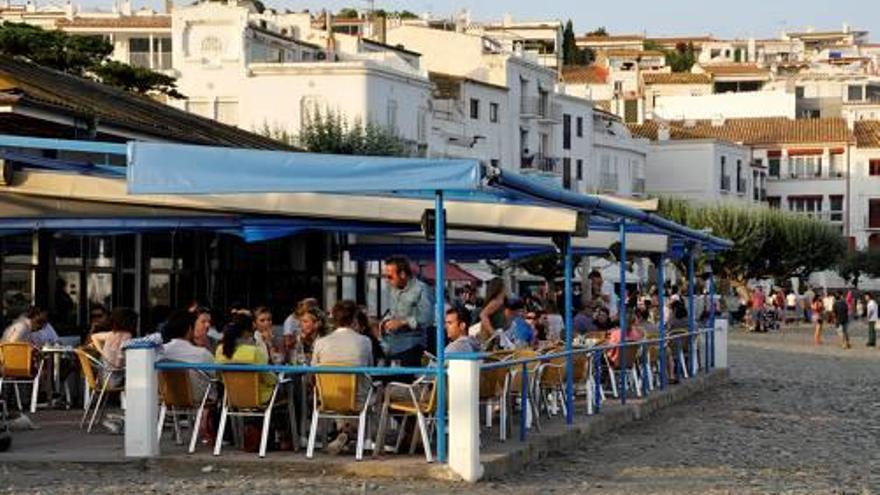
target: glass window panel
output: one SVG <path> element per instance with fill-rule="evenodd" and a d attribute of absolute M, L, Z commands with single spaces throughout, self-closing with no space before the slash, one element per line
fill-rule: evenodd
<path fill-rule="evenodd" d="M 33 256 L 33 235 L 29 233 L 27 234 L 3 237 L 2 239 L 3 253 L 3 262 L 8 263 L 27 264 L 29 265 L 34 263 Z"/>
<path fill-rule="evenodd" d="M 80 236 L 72 236 L 60 234 L 56 234 L 53 244 L 55 251 L 55 264 L 61 266 L 82 266 L 82 240 Z"/>
<path fill-rule="evenodd" d="M 149 278 L 148 301 L 150 307 L 161 306 L 166 306 L 170 305 L 171 297 L 171 278 L 169 274 L 159 273 L 150 273 Z"/>
<path fill-rule="evenodd" d="M 114 242 L 112 237 L 85 237 L 89 247 L 88 254 L 88 262 L 90 266 L 98 268 L 104 268 L 111 269 L 114 265 L 113 261 L 114 251 Z"/>
<path fill-rule="evenodd" d="M 113 275 L 110 273 L 89 273 L 87 282 L 88 293 L 88 302 L 89 306 L 97 304 L 100 304 L 108 308 L 112 307 L 113 281 Z"/>
<path fill-rule="evenodd" d="M 8 322 L 16 318 L 25 311 L 32 303 L 32 270 L 22 270 L 6 269 L 3 273 L 2 280 L 3 302 L 3 313 L 4 319 Z"/>

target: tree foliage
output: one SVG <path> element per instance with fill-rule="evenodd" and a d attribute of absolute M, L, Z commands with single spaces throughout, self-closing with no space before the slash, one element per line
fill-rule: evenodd
<path fill-rule="evenodd" d="M 696 62 L 697 58 L 694 46 L 692 42 L 684 43 L 678 43 L 673 51 L 666 49 L 654 41 L 649 40 L 644 43 L 644 50 L 659 51 L 664 53 L 667 65 L 671 67 L 672 72 L 689 72 Z"/>
<path fill-rule="evenodd" d="M 297 140 L 297 144 L 312 152 L 321 153 L 366 155 L 371 156 L 404 156 L 408 154 L 407 142 L 390 130 L 372 122 L 363 123 L 360 119 L 356 119 L 351 123 L 339 112 L 328 109 L 322 112 L 317 106 L 303 114 L 303 122 Z"/>
<path fill-rule="evenodd" d="M 713 235 L 733 240 L 734 248 L 717 255 L 712 262 L 714 272 L 732 281 L 744 282 L 754 278 L 776 278 L 805 277 L 814 272 L 835 267 L 846 252 L 846 240 L 834 227 L 816 219 L 776 209 L 727 205 L 697 206 L 680 199 L 661 198 L 659 213 L 669 219 L 695 229 L 711 229 Z"/>
<path fill-rule="evenodd" d="M 848 283 L 858 287 L 859 279 L 863 276 L 880 277 L 880 250 L 867 250 L 865 251 L 851 251 L 841 258 L 836 267 L 837 273 Z"/>
<path fill-rule="evenodd" d="M 173 98 L 185 98 L 182 94 L 177 91 L 175 78 L 145 68 L 133 66 L 115 61 L 108 61 L 91 69 L 92 73 L 98 77 L 103 83 L 141 94 L 148 94 L 152 92 L 158 92 Z"/>
<path fill-rule="evenodd" d="M 161 93 L 174 98 L 184 97 L 176 89 L 176 82 L 174 78 L 144 68 L 134 67 L 108 59 L 114 50 L 112 44 L 101 36 L 89 36 L 71 35 L 58 30 L 47 31 L 39 27 L 21 23 L 4 22 L 0 27 L 0 53 L 27 60 L 33 63 L 80 77 L 89 77 L 109 85 L 144 94 Z"/>
<path fill-rule="evenodd" d="M 572 21 L 569 19 L 566 23 L 563 32 L 563 41 L 562 48 L 564 65 L 587 65 L 593 61 L 594 57 L 592 50 L 579 48 L 576 43 L 575 34 Z"/>
<path fill-rule="evenodd" d="M 608 36 L 608 32 L 604 26 L 601 26 L 589 32 L 585 35 L 590 36 Z"/>

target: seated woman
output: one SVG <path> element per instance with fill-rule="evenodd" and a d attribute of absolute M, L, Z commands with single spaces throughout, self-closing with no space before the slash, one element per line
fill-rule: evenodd
<path fill-rule="evenodd" d="M 165 328 L 170 341 L 164 345 L 160 353 L 160 359 L 185 363 L 214 363 L 214 357 L 210 351 L 193 343 L 195 325 L 197 318 L 193 313 L 186 311 L 179 311 L 172 314 L 167 321 Z M 208 376 L 196 370 L 189 370 L 190 382 L 192 389 L 192 397 L 196 400 L 201 400 L 210 382 Z"/>
<path fill-rule="evenodd" d="M 638 327 L 631 311 L 626 315 L 627 321 L 626 342 L 632 342 L 644 339 L 644 332 Z M 620 347 L 614 347 L 607 350 L 606 354 L 613 367 L 620 367 Z M 619 326 L 609 332 L 607 343 L 609 345 L 616 345 L 622 343 L 622 333 Z M 626 363 L 630 365 L 633 363 Z"/>
<path fill-rule="evenodd" d="M 272 312 L 267 306 L 259 306 L 253 310 L 254 320 L 254 337 L 258 345 L 262 345 L 266 353 L 275 364 L 282 364 L 285 360 L 284 356 L 283 345 L 275 337 Z"/>
<path fill-rule="evenodd" d="M 91 343 L 100 352 L 102 361 L 109 370 L 119 370 L 125 367 L 125 357 L 123 346 L 127 341 L 131 340 L 137 328 L 138 320 L 138 314 L 130 308 L 121 307 L 113 309 L 109 318 L 109 331 L 93 333 L 91 337 Z M 109 387 L 118 387 L 123 385 L 125 373 L 105 371 L 102 381 L 106 378 L 106 373 L 110 373 Z"/>
<path fill-rule="evenodd" d="M 295 349 L 301 349 L 307 362 L 311 357 L 315 341 L 320 337 L 324 335 L 326 327 L 326 317 L 324 312 L 317 306 L 308 305 L 301 307 L 298 314 L 300 329 L 299 333 L 296 337 Z"/>
<path fill-rule="evenodd" d="M 268 357 L 263 346 L 257 344 L 254 339 L 253 320 L 248 314 L 238 313 L 233 316 L 232 320 L 224 329 L 222 341 L 215 354 L 215 362 L 220 363 L 253 364 L 268 364 Z M 275 374 L 267 372 L 260 374 L 260 386 L 259 394 L 261 403 L 267 403 L 271 397 L 277 378 Z"/>

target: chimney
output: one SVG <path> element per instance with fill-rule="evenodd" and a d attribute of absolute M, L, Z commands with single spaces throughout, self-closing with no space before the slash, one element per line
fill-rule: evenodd
<path fill-rule="evenodd" d="M 513 24 L 513 19 L 511 14 L 509 13 L 505 13 L 502 18 L 502 25 L 506 27 L 507 26 L 509 26 Z"/>
<path fill-rule="evenodd" d="M 850 26 L 848 23 L 844 22 L 842 26 L 842 32 L 846 34 L 849 34 L 850 32 Z"/>
<path fill-rule="evenodd" d="M 164 11 L 166 14 L 170 14 L 172 12 L 174 4 L 173 5 L 173 0 L 164 0 Z"/>
<path fill-rule="evenodd" d="M 69 20 L 73 19 L 74 15 L 74 8 L 70 0 L 69 0 L 64 4 L 65 17 Z"/>
<path fill-rule="evenodd" d="M 26 12 L 31 13 L 37 12 L 36 11 L 36 4 L 34 0 L 27 0 L 26 5 Z"/>
<path fill-rule="evenodd" d="M 124 16 L 131 16 L 132 14 L 132 8 L 131 1 L 129 0 L 122 0 L 120 3 L 120 11 L 119 13 Z"/>

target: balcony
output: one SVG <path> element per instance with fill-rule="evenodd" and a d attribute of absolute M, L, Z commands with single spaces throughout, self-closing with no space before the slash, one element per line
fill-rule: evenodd
<path fill-rule="evenodd" d="M 448 122 L 461 123 L 463 120 L 464 115 L 462 103 L 456 99 L 436 99 L 432 101 L 433 111 L 433 115 L 434 119 Z"/>
<path fill-rule="evenodd" d="M 562 109 L 560 104 L 551 102 L 549 98 L 537 97 L 522 97 L 520 107 L 520 117 L 524 119 L 537 119 L 543 123 L 561 123 L 562 119 Z"/>
<path fill-rule="evenodd" d="M 643 178 L 634 178 L 632 185 L 632 194 L 637 195 L 643 195 L 645 192 L 646 184 L 646 180 Z"/>
<path fill-rule="evenodd" d="M 731 179 L 730 177 L 725 175 L 721 177 L 721 183 L 720 187 L 721 191 L 725 192 L 729 192 L 731 189 Z"/>
<path fill-rule="evenodd" d="M 546 174 L 559 175 L 563 175 L 562 162 L 558 157 L 551 157 L 540 153 L 529 156 L 524 156 L 521 160 L 521 169 L 525 171 L 531 171 Z"/>

